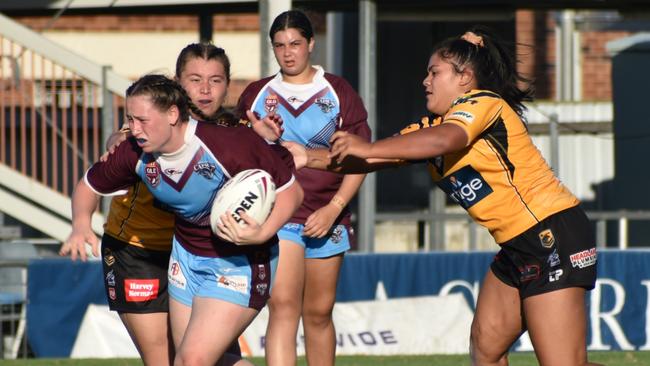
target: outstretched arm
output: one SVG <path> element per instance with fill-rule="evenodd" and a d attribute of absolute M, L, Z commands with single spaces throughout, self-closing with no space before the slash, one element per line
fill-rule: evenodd
<path fill-rule="evenodd" d="M 353 135 L 342 132 L 336 132 L 331 139 L 332 146 L 329 156 L 341 165 L 347 157 L 352 156 L 364 159 L 387 159 L 410 160 L 419 160 L 431 158 L 460 150 L 467 146 L 468 136 L 464 129 L 457 125 L 449 123 L 420 130 L 410 133 L 379 140 L 373 143 L 366 142 Z"/>
<path fill-rule="evenodd" d="M 93 191 L 88 186 L 83 179 L 78 182 L 73 193 L 72 200 L 72 232 L 60 249 L 59 254 L 63 256 L 70 255 L 72 260 L 76 260 L 78 256 L 83 261 L 87 261 L 86 243 L 91 244 L 93 256 L 99 257 L 98 243 L 98 239 L 91 226 L 91 217 L 99 202 L 99 196 Z"/>
<path fill-rule="evenodd" d="M 358 174 L 367 173 L 388 168 L 396 167 L 409 164 L 408 161 L 397 159 L 378 159 L 372 158 L 368 159 L 364 159 L 353 156 L 348 156 L 340 163 L 330 157 L 330 152 L 326 149 L 306 149 L 304 146 L 294 142 L 283 142 L 282 145 L 290 151 L 294 158 L 296 169 L 306 167 L 314 169 L 331 171 L 346 174 Z"/>

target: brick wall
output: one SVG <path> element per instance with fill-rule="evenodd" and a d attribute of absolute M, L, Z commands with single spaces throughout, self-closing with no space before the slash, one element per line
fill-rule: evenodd
<path fill-rule="evenodd" d="M 618 39 L 630 36 L 632 32 L 618 31 L 608 31 L 606 32 L 592 31 L 581 32 L 582 61 L 583 69 L 583 78 L 582 82 L 584 99 L 597 100 L 612 100 L 611 68 L 612 64 L 611 56 L 607 52 L 605 48 L 607 42 Z"/>
<path fill-rule="evenodd" d="M 121 31 L 125 32 L 134 31 L 198 31 L 198 17 L 189 15 L 70 15 L 64 15 L 55 22 L 49 29 L 63 31 Z M 259 27 L 259 18 L 257 14 L 231 14 L 227 15 L 213 15 L 213 21 L 214 31 L 257 31 Z M 41 31 L 52 18 L 48 16 L 31 16 L 29 17 L 17 17 L 13 19 L 37 31 Z"/>
<path fill-rule="evenodd" d="M 516 46 L 520 63 L 518 69 L 525 76 L 535 78 L 536 99 L 555 99 L 556 95 L 555 79 L 556 75 L 556 63 L 555 22 L 552 11 L 540 11 L 522 10 L 516 12 L 517 43 L 525 44 Z M 632 32 L 601 30 L 580 31 L 580 37 L 582 76 L 582 94 L 583 100 L 612 100 L 611 73 L 611 58 L 605 49 L 607 42 L 629 36 Z"/>
<path fill-rule="evenodd" d="M 552 11 L 518 10 L 516 14 L 516 38 L 520 72 L 525 76 L 534 80 L 535 94 L 537 99 L 555 99 L 556 94 L 555 85 L 556 65 L 555 22 Z M 64 15 L 50 27 L 51 30 L 68 31 L 198 31 L 198 20 L 196 16 L 186 15 L 69 15 Z M 629 31 L 585 31 L 581 33 L 583 100 L 611 100 L 611 57 L 606 53 L 605 46 L 607 42 L 630 35 Z M 253 31 L 259 30 L 259 18 L 257 14 L 230 14 L 226 15 L 214 15 L 214 32 Z M 32 17 L 15 17 L 16 20 L 37 31 L 42 30 L 50 20 L 50 16 L 34 16 Z M 323 14 L 315 13 L 308 13 L 317 31 L 323 31 L 325 26 L 325 18 Z"/>
<path fill-rule="evenodd" d="M 526 10 L 516 11 L 516 34 L 518 65 L 519 72 L 525 77 L 532 80 L 535 91 L 535 97 L 538 99 L 550 99 L 555 97 L 555 38 L 552 25 L 550 25 L 548 13 L 544 12 Z"/>

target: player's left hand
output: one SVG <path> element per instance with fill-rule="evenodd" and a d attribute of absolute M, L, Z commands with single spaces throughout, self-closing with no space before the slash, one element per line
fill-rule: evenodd
<path fill-rule="evenodd" d="M 99 242 L 95 234 L 90 227 L 86 228 L 74 228 L 71 234 L 62 245 L 59 251 L 59 255 L 64 256 L 70 256 L 73 261 L 76 261 L 78 257 L 82 261 L 86 261 L 91 254 L 95 257 L 99 257 Z M 89 252 L 87 245 L 92 249 Z"/>
<path fill-rule="evenodd" d="M 217 224 L 218 236 L 223 239 L 238 245 L 253 245 L 260 244 L 266 241 L 262 236 L 262 228 L 255 220 L 244 212 L 238 214 L 245 223 L 244 227 L 235 220 L 229 211 L 226 211 L 220 218 L 220 222 Z"/>
<path fill-rule="evenodd" d="M 130 135 L 130 130 L 120 130 L 111 134 L 107 140 L 106 144 L 108 148 L 106 152 L 98 159 L 102 162 L 107 162 L 109 155 L 113 154 L 118 146 L 127 139 Z"/>
<path fill-rule="evenodd" d="M 332 204 L 327 204 L 312 213 L 307 219 L 304 226 L 303 235 L 315 238 L 322 238 L 328 234 L 334 222 L 341 212 L 342 209 Z"/>
<path fill-rule="evenodd" d="M 261 118 L 254 112 L 247 109 L 246 114 L 248 119 L 251 123 L 252 129 L 261 137 L 268 141 L 275 142 L 281 137 L 284 131 L 282 126 L 283 122 L 282 117 L 274 112 L 271 112 L 262 118 Z"/>
<path fill-rule="evenodd" d="M 364 159 L 369 157 L 371 144 L 355 134 L 351 134 L 345 131 L 337 131 L 332 136 L 330 140 L 331 145 L 330 150 L 329 157 L 340 164 L 348 156 L 353 156 Z"/>

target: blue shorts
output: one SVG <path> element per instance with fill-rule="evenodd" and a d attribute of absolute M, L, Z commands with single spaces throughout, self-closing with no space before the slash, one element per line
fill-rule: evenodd
<path fill-rule="evenodd" d="M 192 306 L 192 300 L 195 296 L 220 299 L 225 301 L 259 310 L 264 307 L 269 297 L 277 266 L 279 250 L 277 244 L 270 248 L 261 246 L 259 251 L 254 251 L 249 254 L 225 257 L 204 257 L 190 253 L 174 238 L 168 271 L 168 294 L 174 299 L 188 306 Z"/>
<path fill-rule="evenodd" d="M 350 228 L 345 225 L 336 225 L 329 234 L 322 238 L 313 238 L 302 235 L 304 228 L 304 224 L 290 223 L 286 223 L 277 234 L 280 240 L 287 240 L 297 243 L 305 248 L 305 258 L 325 258 L 342 253 L 350 249 L 350 245 L 349 232 Z"/>

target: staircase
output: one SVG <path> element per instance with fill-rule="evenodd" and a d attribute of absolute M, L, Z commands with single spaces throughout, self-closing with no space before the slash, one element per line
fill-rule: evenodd
<path fill-rule="evenodd" d="M 65 240 L 71 229 L 71 195 L 74 187 L 90 164 L 98 159 L 103 150 L 104 139 L 121 124 L 124 92 L 131 82 L 110 70 L 70 51 L 5 16 L 0 13 L 0 241 L 20 239 L 26 231 L 19 226 L 4 226 L 5 215 L 16 219 L 26 227 L 30 227 L 57 241 Z M 93 218 L 93 229 L 99 236 L 102 232 L 103 216 L 97 213 Z"/>

